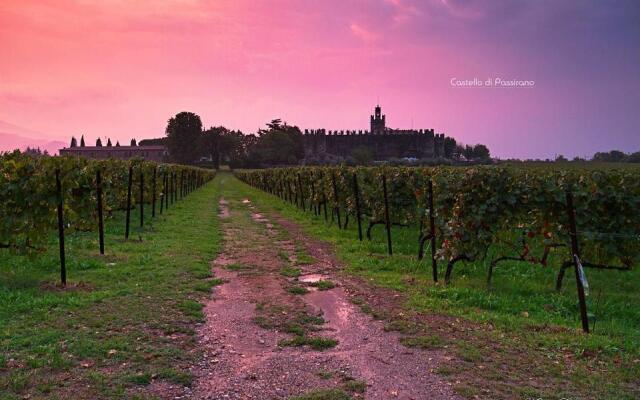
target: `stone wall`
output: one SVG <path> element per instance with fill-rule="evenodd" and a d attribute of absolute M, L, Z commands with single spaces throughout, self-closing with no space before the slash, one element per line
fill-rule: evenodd
<path fill-rule="evenodd" d="M 416 158 L 427 158 L 444 157 L 444 134 L 435 134 L 433 129 L 409 130 L 398 130 L 386 129 L 383 134 L 372 134 L 368 131 L 327 131 L 323 129 L 316 130 L 305 130 L 303 137 L 306 157 L 311 157 L 323 154 L 329 154 L 342 157 L 352 156 L 354 149 L 364 148 L 370 151 L 373 156 L 374 160 L 409 157 Z"/>

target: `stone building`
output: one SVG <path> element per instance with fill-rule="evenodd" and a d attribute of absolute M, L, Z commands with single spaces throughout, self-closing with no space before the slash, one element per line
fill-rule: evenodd
<path fill-rule="evenodd" d="M 121 146 L 117 141 L 115 146 L 111 144 L 110 138 L 104 147 L 98 138 L 95 146 L 86 146 L 84 143 L 84 137 L 82 137 L 79 146 L 74 138 L 72 138 L 70 146 L 59 150 L 61 156 L 71 155 L 94 159 L 124 159 L 139 158 L 150 161 L 162 162 L 167 160 L 168 154 L 166 147 L 162 145 L 150 145 L 138 146 L 134 138 L 128 146 Z"/>
<path fill-rule="evenodd" d="M 305 157 L 310 158 L 326 154 L 343 157 L 351 156 L 355 150 L 360 148 L 368 150 L 376 161 L 392 158 L 430 158 L 445 157 L 444 143 L 445 139 L 444 134 L 435 133 L 433 129 L 405 130 L 387 128 L 386 123 L 386 116 L 382 114 L 381 107 L 377 105 L 374 111 L 374 115 L 370 115 L 370 130 L 346 130 L 334 131 L 322 129 L 305 129 L 303 137 L 305 152 Z"/>

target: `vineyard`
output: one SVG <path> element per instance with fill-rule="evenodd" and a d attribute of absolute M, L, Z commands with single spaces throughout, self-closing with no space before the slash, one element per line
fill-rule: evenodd
<path fill-rule="evenodd" d="M 356 225 L 360 240 L 371 239 L 372 235 L 379 235 L 377 226 L 385 227 L 387 252 L 392 255 L 394 245 L 413 247 L 419 260 L 428 253 L 435 282 L 444 271 L 445 283 L 450 282 L 461 261 L 484 261 L 487 266 L 487 281 L 490 286 L 495 271 L 504 261 L 557 269 L 556 288 L 560 291 L 566 271 L 572 267 L 575 271 L 583 328 L 589 331 L 589 318 L 585 298 L 590 291 L 585 269 L 630 271 L 640 259 L 640 182 L 635 169 L 583 169 L 577 168 L 558 170 L 539 168 L 491 167 L 455 168 L 450 167 L 422 168 L 381 167 L 369 168 L 324 168 L 302 167 L 236 172 L 236 176 L 247 183 L 293 203 L 301 208 L 336 224 L 341 230 Z M 399 227 L 412 233 L 401 235 L 415 238 L 413 243 L 398 243 L 392 236 L 392 227 Z"/>
<path fill-rule="evenodd" d="M 97 231 L 100 237 L 100 253 L 104 255 L 104 220 L 115 218 L 120 210 L 125 212 L 125 239 L 129 237 L 131 210 L 138 209 L 140 214 L 140 225 L 144 222 L 145 205 L 152 216 L 161 213 L 175 202 L 213 178 L 215 173 L 204 169 L 136 160 L 129 161 L 111 160 L 93 160 L 71 157 L 33 157 L 17 152 L 0 155 L 0 213 L 3 217 L 0 229 L 0 247 L 20 254 L 43 251 L 53 231 L 58 228 L 63 283 L 65 282 L 64 269 L 64 233 L 78 231 Z"/>

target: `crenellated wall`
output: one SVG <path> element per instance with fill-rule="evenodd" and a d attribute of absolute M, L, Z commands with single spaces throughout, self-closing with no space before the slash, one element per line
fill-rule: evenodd
<path fill-rule="evenodd" d="M 386 128 L 381 134 L 373 134 L 369 131 L 353 130 L 328 131 L 324 129 L 305 129 L 304 134 L 305 155 L 309 157 L 322 154 L 329 154 L 344 157 L 352 156 L 354 150 L 360 148 L 367 148 L 376 160 L 407 157 L 424 158 L 444 157 L 444 134 L 435 134 L 433 129 L 407 130 L 395 130 Z"/>

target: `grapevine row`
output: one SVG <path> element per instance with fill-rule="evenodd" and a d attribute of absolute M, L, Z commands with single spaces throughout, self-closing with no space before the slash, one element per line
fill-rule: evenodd
<path fill-rule="evenodd" d="M 564 251 L 568 260 L 562 267 L 558 282 L 558 288 L 565 270 L 571 263 L 571 239 L 567 206 L 567 194 L 572 196 L 583 266 L 612 269 L 629 269 L 640 259 L 640 182 L 637 169 L 590 170 L 572 169 L 562 170 L 507 167 L 471 167 L 467 168 L 445 167 L 421 168 L 389 167 L 343 167 L 306 167 L 243 171 L 237 171 L 236 175 L 246 183 L 290 200 L 319 214 L 326 213 L 342 227 L 360 216 L 369 237 L 374 226 L 387 223 L 386 212 L 389 224 L 416 228 L 420 247 L 432 245 L 434 263 L 443 261 L 447 264 L 446 281 L 450 278 L 454 266 L 458 261 L 485 259 L 492 245 L 507 248 L 508 252 L 490 260 L 489 280 L 494 267 L 501 261 L 512 260 L 546 265 L 551 252 Z M 387 208 L 385 202 L 383 179 L 387 187 Z M 433 221 L 433 236 L 430 228 Z"/>
<path fill-rule="evenodd" d="M 16 151 L 0 155 L 0 214 L 2 218 L 0 229 L 0 247 L 7 248 L 20 252 L 43 248 L 58 223 L 57 205 L 63 203 L 64 227 L 66 231 L 90 231 L 98 229 L 97 182 L 98 172 L 100 177 L 101 196 L 104 219 L 114 218 L 116 211 L 130 210 L 145 203 L 155 208 L 168 206 L 167 196 L 187 193 L 213 178 L 215 172 L 198 168 L 168 164 L 162 164 L 140 160 L 92 160 L 74 157 L 33 157 Z M 129 169 L 134 180 L 128 205 Z M 61 190 L 59 194 L 56 185 L 56 171 L 59 177 Z"/>

